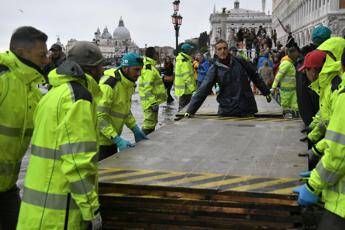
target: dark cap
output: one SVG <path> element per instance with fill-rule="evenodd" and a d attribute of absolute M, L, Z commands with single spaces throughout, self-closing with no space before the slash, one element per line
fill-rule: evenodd
<path fill-rule="evenodd" d="M 57 43 L 53 44 L 49 50 L 50 51 L 54 51 L 52 50 L 57 51 L 62 51 L 62 47 L 58 44 Z"/>
<path fill-rule="evenodd" d="M 98 65 L 104 61 L 104 58 L 98 46 L 93 43 L 86 41 L 77 41 L 71 48 L 68 52 L 67 57 L 67 59 L 74 61 L 80 65 L 81 66 L 89 66 L 93 67 Z"/>
<path fill-rule="evenodd" d="M 326 59 L 326 53 L 322 51 L 318 50 L 313 50 L 315 51 L 310 52 L 305 56 L 303 65 L 299 68 L 299 71 L 302 71 L 306 69 L 314 68 L 321 69 L 323 66 Z"/>

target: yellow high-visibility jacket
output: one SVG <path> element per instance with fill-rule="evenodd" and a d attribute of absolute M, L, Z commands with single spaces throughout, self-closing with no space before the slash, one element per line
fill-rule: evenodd
<path fill-rule="evenodd" d="M 158 105 L 162 103 L 166 102 L 167 96 L 163 81 L 161 77 L 159 72 L 155 66 L 156 65 L 156 61 L 150 58 L 146 57 L 144 59 L 144 66 L 142 70 L 141 75 L 139 78 L 139 94 L 140 96 L 142 109 L 145 110 L 149 109 L 153 105 Z"/>
<path fill-rule="evenodd" d="M 133 129 L 136 125 L 136 121 L 131 111 L 132 95 L 134 94 L 136 85 L 135 82 L 131 81 L 125 77 L 120 69 L 110 69 L 105 71 L 99 85 L 101 90 L 103 94 L 101 99 L 97 107 L 98 116 L 100 132 L 100 145 L 109 145 L 113 144 L 112 139 L 113 138 L 121 135 L 124 125 L 126 125 L 129 129 Z"/>
<path fill-rule="evenodd" d="M 345 106 L 344 108 L 345 100 L 345 85 L 343 81 L 338 91 L 333 103 L 333 109 L 327 129 L 325 137 L 323 140 L 325 148 L 324 149 L 324 154 L 314 170 L 311 173 L 311 175 L 308 181 L 309 185 L 314 189 L 316 194 L 322 193 L 322 198 L 325 204 L 325 208 L 329 211 L 340 216 L 340 217 L 345 218 L 345 127 L 344 122 Z"/>
<path fill-rule="evenodd" d="M 13 52 L 8 51 L 0 54 L 0 192 L 6 191 L 15 186 L 18 177 L 21 161 L 29 145 L 33 129 L 33 113 L 42 95 L 38 88 L 38 85 L 44 83 L 43 75 L 39 67 L 27 61 L 16 56 Z"/>
<path fill-rule="evenodd" d="M 337 89 L 333 81 L 337 81 L 336 77 L 340 78 L 341 74 L 341 67 L 340 60 L 342 52 L 345 47 L 345 39 L 338 37 L 334 37 L 327 40 L 318 47 L 318 49 L 327 52 L 326 60 L 321 71 L 317 80 L 313 82 L 310 86 L 319 96 L 319 111 L 313 119 L 313 121 L 310 126 L 314 129 L 308 134 L 308 138 L 314 143 L 316 143 L 324 137 L 331 113 L 332 95 Z"/>
<path fill-rule="evenodd" d="M 194 71 L 192 63 L 192 58 L 188 55 L 182 52 L 180 52 L 176 58 L 175 71 L 174 87 L 175 93 L 176 96 L 180 96 L 184 95 L 191 94 L 196 90 L 196 82 L 194 78 Z"/>
<path fill-rule="evenodd" d="M 17 229 L 64 229 L 66 213 L 68 213 L 68 229 L 85 229 L 88 221 L 94 219 L 99 209 L 98 192 L 98 171 L 97 167 L 98 155 L 98 136 L 96 106 L 92 93 L 87 88 L 88 81 L 95 81 L 86 74 L 73 76 L 63 63 L 58 69 L 52 70 L 49 75 L 50 83 L 53 87 L 42 99 L 38 105 L 34 115 L 34 130 L 30 158 L 24 185 L 24 191 L 20 211 Z M 72 68 L 78 68 L 77 64 Z"/>
<path fill-rule="evenodd" d="M 296 90 L 296 80 L 295 76 L 296 74 L 296 70 L 293 61 L 288 56 L 284 56 L 279 66 L 279 70 L 275 78 L 273 83 L 272 88 L 277 88 L 277 87 L 280 82 L 280 89 L 283 91 L 288 91 L 295 92 Z"/>

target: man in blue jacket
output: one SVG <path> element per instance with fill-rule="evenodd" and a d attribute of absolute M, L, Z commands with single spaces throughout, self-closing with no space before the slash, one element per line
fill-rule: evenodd
<path fill-rule="evenodd" d="M 205 59 L 203 55 L 200 53 L 199 52 L 196 56 L 197 61 L 198 59 L 199 65 L 197 71 L 197 88 L 199 88 L 205 77 L 208 70 L 210 66 L 210 65 L 207 59 Z"/>
<path fill-rule="evenodd" d="M 250 82 L 251 80 L 267 99 L 268 103 L 271 99 L 269 90 L 263 81 L 256 72 L 255 68 L 249 63 L 241 59 L 230 55 L 227 42 L 223 40 L 219 40 L 215 45 L 217 58 L 214 64 L 210 68 L 207 73 L 203 83 L 193 96 L 190 103 L 185 116 L 189 117 L 191 115 L 196 113 L 206 98 L 213 86 L 218 82 L 220 90 L 217 99 L 219 104 L 218 113 L 221 116 L 250 116 L 258 112 L 255 98 L 250 86 Z"/>

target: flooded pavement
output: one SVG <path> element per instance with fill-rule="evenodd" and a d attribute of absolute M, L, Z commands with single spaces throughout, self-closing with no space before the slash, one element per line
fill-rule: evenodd
<path fill-rule="evenodd" d="M 165 103 L 161 104 L 159 110 L 159 118 L 158 123 L 156 127 L 156 129 L 158 129 L 163 126 L 171 123 L 174 122 L 174 118 L 177 111 L 178 105 L 178 103 L 176 99 L 174 99 L 176 100 L 172 103 L 168 105 Z M 132 98 L 132 112 L 137 121 L 137 122 L 140 128 L 142 126 L 141 125 L 143 121 L 143 114 L 141 108 L 139 96 L 138 92 L 136 91 Z M 29 148 L 26 155 L 24 157 L 21 167 L 19 177 L 17 184 L 19 188 L 22 188 L 23 184 L 29 157 L 30 148 Z M 126 127 L 125 126 L 122 135 L 125 139 L 129 140 L 134 143 L 134 137 L 131 130 L 130 130 Z"/>

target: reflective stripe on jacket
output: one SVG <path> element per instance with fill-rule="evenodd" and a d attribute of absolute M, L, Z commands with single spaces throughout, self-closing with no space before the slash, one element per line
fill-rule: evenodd
<path fill-rule="evenodd" d="M 19 58 L 13 53 L 9 51 L 0 54 L 0 192 L 6 191 L 12 188 L 15 184 L 18 177 L 21 161 L 29 145 L 33 129 L 33 114 L 37 104 L 42 96 L 38 88 L 38 84 L 44 83 L 44 79 L 38 67 L 24 60 Z"/>
<path fill-rule="evenodd" d="M 86 76 L 71 76 L 55 69 L 49 73 L 50 83 L 53 87 L 42 99 L 38 105 L 34 115 L 34 130 L 32 141 L 31 153 L 24 184 L 24 191 L 20 211 L 17 229 L 64 229 L 66 212 L 68 212 L 68 229 L 81 229 L 86 228 L 86 221 L 92 220 L 99 209 L 97 169 L 98 151 L 98 137 L 96 106 L 91 93 L 86 87 Z M 64 63 L 58 69 L 62 68 Z"/>
<path fill-rule="evenodd" d="M 144 59 L 144 66 L 142 70 L 141 75 L 139 78 L 139 93 L 143 110 L 147 110 L 153 105 L 158 105 L 165 102 L 167 97 L 166 91 L 161 77 L 159 72 L 155 66 L 156 65 L 156 61 L 150 58 L 146 57 Z"/>
<path fill-rule="evenodd" d="M 176 58 L 175 71 L 174 87 L 175 93 L 176 96 L 180 96 L 188 94 L 192 94 L 196 89 L 196 83 L 194 77 L 194 69 L 192 63 L 192 58 L 188 55 L 182 52 L 180 52 Z"/>
<path fill-rule="evenodd" d="M 100 139 L 100 145 L 110 145 L 113 143 L 111 139 L 117 136 L 121 136 L 124 124 L 130 129 L 134 128 L 136 121 L 132 114 L 131 109 L 132 96 L 135 91 L 136 84 L 125 77 L 120 69 L 110 69 L 105 71 L 100 83 L 100 88 L 103 94 L 97 108 L 99 123 L 100 130 L 101 134 Z"/>
<path fill-rule="evenodd" d="M 345 88 L 343 83 L 342 83 L 334 103 L 334 112 L 332 113 L 325 137 L 323 141 L 325 144 L 324 154 L 316 167 L 312 172 L 308 183 L 315 189 L 317 193 L 322 193 L 322 198 L 325 203 L 325 208 L 331 212 L 336 214 L 345 219 L 345 127 L 344 122 L 345 106 L 344 108 L 345 100 Z"/>

